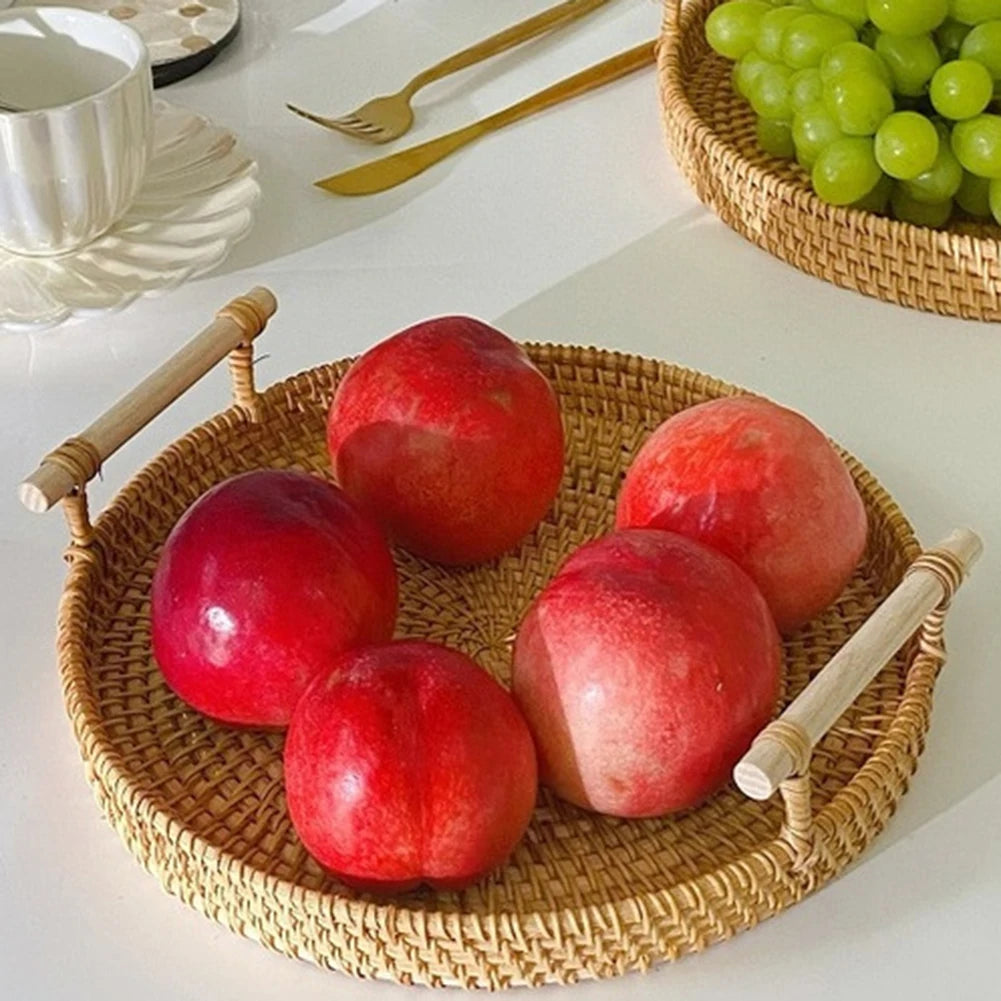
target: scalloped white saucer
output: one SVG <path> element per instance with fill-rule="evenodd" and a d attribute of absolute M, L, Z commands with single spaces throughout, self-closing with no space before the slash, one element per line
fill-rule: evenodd
<path fill-rule="evenodd" d="M 154 151 L 142 186 L 132 207 L 107 233 L 77 251 L 56 257 L 26 257 L 0 249 L 0 330 L 33 330 L 57 324 L 73 316 L 85 317 L 123 308 L 140 296 L 162 293 L 217 266 L 250 228 L 261 190 L 256 179 L 256 163 L 237 148 L 236 136 L 195 113 L 156 99 L 154 103 Z"/>

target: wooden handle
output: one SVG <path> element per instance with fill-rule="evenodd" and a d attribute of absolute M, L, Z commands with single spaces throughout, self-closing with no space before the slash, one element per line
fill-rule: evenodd
<path fill-rule="evenodd" d="M 774 723 L 765 728 L 733 771 L 735 782 L 744 794 L 759 801 L 769 798 L 785 780 L 803 768 L 810 751 L 921 624 L 929 614 L 949 600 L 982 552 L 982 540 L 970 530 L 960 529 L 951 533 L 939 546 L 919 557 L 893 592 Z"/>
<path fill-rule="evenodd" d="M 424 86 L 507 50 L 539 35 L 578 19 L 606 4 L 610 0 L 567 0 L 561 3 L 495 34 L 447 58 L 419 74 L 402 91 L 410 98 Z"/>
<path fill-rule="evenodd" d="M 77 488 L 81 488 L 97 473 L 100 465 L 228 354 L 242 346 L 247 346 L 246 370 L 238 374 L 234 368 L 235 396 L 243 395 L 248 405 L 255 395 L 249 372 L 249 345 L 263 329 L 278 306 L 269 289 L 258 287 L 230 303 L 218 312 L 214 321 L 86 429 L 51 453 L 19 487 L 19 498 L 28 511 L 44 513 Z"/>

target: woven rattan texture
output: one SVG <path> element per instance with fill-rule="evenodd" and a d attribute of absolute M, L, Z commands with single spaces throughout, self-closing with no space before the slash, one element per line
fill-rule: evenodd
<path fill-rule="evenodd" d="M 658 60 L 661 101 L 668 142 L 675 160 L 700 199 L 729 226 L 760 247 L 809 274 L 886 301 L 943 314 L 988 321 L 1001 321 L 1001 228 L 973 220 L 951 223 L 948 230 L 938 231 L 899 222 L 865 212 L 826 205 L 811 190 L 807 173 L 793 162 L 769 156 L 756 146 L 754 111 L 731 89 L 731 64 L 710 50 L 703 34 L 706 16 L 721 0 L 667 0 Z"/>
<path fill-rule="evenodd" d="M 188 433 L 137 475 L 96 523 L 94 544 L 73 554 L 60 615 L 59 652 L 66 701 L 100 805 L 129 848 L 175 894 L 221 923 L 284 953 L 356 975 L 436 985 L 499 987 L 610 976 L 703 948 L 778 911 L 822 883 L 857 855 L 885 823 L 914 768 L 926 727 L 938 661 L 905 650 L 882 672 L 817 748 L 810 767 L 816 830 L 784 831 L 782 802 L 757 803 L 728 788 L 699 809 L 671 818 L 628 822 L 585 813 L 542 793 L 532 825 L 509 866 L 463 894 L 414 893 L 387 903 L 348 891 L 314 865 L 291 829 L 282 794 L 281 735 L 219 727 L 183 705 L 167 688 L 149 652 L 149 588 L 160 548 L 177 517 L 206 489 L 227 476 L 255 467 L 296 467 L 329 476 L 324 440 L 325 411 L 346 362 L 305 372 L 261 394 L 258 423 L 237 406 Z M 529 349 L 560 395 L 568 441 L 568 466 L 555 510 L 518 550 L 480 569 L 447 570 L 398 552 L 403 585 L 399 632 L 455 644 L 506 681 L 511 635 L 531 599 L 572 549 L 611 527 L 614 497 L 625 469 L 644 437 L 669 414 L 738 389 L 666 364 L 588 349 L 544 346 Z M 919 550 L 907 522 L 889 497 L 857 462 L 845 456 L 870 514 L 870 543 L 862 565 L 836 607 L 786 642 L 784 702 L 800 691 L 899 580 Z"/>

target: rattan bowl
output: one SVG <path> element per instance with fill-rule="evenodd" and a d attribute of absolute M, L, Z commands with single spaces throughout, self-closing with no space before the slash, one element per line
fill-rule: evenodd
<path fill-rule="evenodd" d="M 582 812 L 542 791 L 531 827 L 508 866 L 462 893 L 417 892 L 386 901 L 351 892 L 319 869 L 291 828 L 283 800 L 281 735 L 218 726 L 190 709 L 169 691 L 150 653 L 149 589 L 161 546 L 179 516 L 206 488 L 235 473 L 261 467 L 293 467 L 329 476 L 324 434 L 326 407 L 349 362 L 322 365 L 257 393 L 252 382 L 252 341 L 275 307 L 269 293 L 259 290 L 224 309 L 213 324 L 104 417 L 49 455 L 22 487 L 22 500 L 37 511 L 61 499 L 71 528 L 68 576 L 59 614 L 58 653 L 66 704 L 100 808 L 132 852 L 168 891 L 215 920 L 280 952 L 350 974 L 419 984 L 493 988 L 613 976 L 702 949 L 786 908 L 833 877 L 883 828 L 915 767 L 929 717 L 933 684 L 942 660 L 941 609 L 928 616 L 918 641 L 908 642 L 858 695 L 810 753 L 777 731 L 801 764 L 776 797 L 758 802 L 729 787 L 698 809 L 670 818 L 629 822 Z M 612 526 L 614 497 L 627 463 L 650 430 L 679 409 L 740 390 L 703 375 L 654 360 L 578 347 L 533 345 L 529 352 L 559 393 L 567 433 L 569 462 L 555 509 L 522 547 L 483 567 L 451 571 L 399 552 L 403 604 L 398 633 L 446 642 L 466 651 L 502 680 L 508 678 L 510 638 L 530 601 L 568 552 Z M 907 519 L 868 471 L 844 455 L 868 511 L 871 539 L 856 576 L 835 606 L 786 642 L 783 704 L 789 704 L 897 586 L 919 551 Z M 92 525 L 84 488 L 105 458 L 229 351 L 237 403 L 179 439 L 134 477 Z M 933 606 L 952 591 L 929 575 Z"/>
<path fill-rule="evenodd" d="M 756 146 L 754 111 L 731 89 L 731 64 L 710 50 L 703 31 L 708 14 L 722 0 L 665 0 L 665 15 L 658 53 L 660 95 L 668 144 L 676 162 L 698 196 L 726 224 L 758 246 L 808 274 L 885 301 L 943 314 L 985 321 L 1001 321 L 1001 227 L 971 220 L 951 223 L 947 230 L 938 231 L 900 222 L 863 211 L 828 206 L 813 193 L 806 173 L 793 162 L 769 156 Z"/>

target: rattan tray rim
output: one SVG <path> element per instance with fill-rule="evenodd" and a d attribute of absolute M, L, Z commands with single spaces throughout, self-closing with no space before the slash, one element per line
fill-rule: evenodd
<path fill-rule="evenodd" d="M 803 177 L 789 178 L 774 167 L 749 159 L 729 138 L 708 124 L 692 102 L 678 52 L 688 32 L 701 31 L 699 15 L 724 0 L 664 0 L 661 34 L 657 42 L 657 67 L 667 140 L 676 161 L 702 201 L 728 225 L 756 245 L 807 274 L 900 305 L 989 322 L 1001 320 L 1001 229 L 992 237 L 989 223 L 959 218 L 940 230 L 923 227 L 850 206 L 833 206 L 821 201 Z M 855 259 L 826 261 L 820 256 L 829 249 L 809 251 L 801 244 L 792 249 L 783 245 L 775 233 L 780 221 L 776 205 L 785 205 L 797 221 L 829 236 L 844 229 L 867 240 L 855 246 Z M 937 261 L 952 261 L 951 285 L 941 297 L 921 291 L 923 267 Z M 702 157 L 713 165 L 711 179 L 720 189 L 712 194 L 701 171 Z M 875 268 L 887 279 L 883 285 L 871 279 Z M 910 262 L 901 248 L 919 256 Z"/>
<path fill-rule="evenodd" d="M 207 865 L 225 860 L 229 866 L 276 893 L 319 903 L 329 899 L 329 893 L 299 886 L 293 882 L 262 871 L 216 847 L 171 815 L 170 811 L 157 802 L 157 795 L 141 787 L 123 764 L 113 742 L 105 733 L 86 687 L 81 689 L 80 667 L 69 654 L 60 654 L 60 668 L 67 700 L 73 695 L 81 702 L 80 717 L 73 716 L 79 742 L 91 744 L 88 763 L 101 772 L 134 803 L 137 817 L 146 814 L 153 828 L 164 835 L 185 838 L 203 854 Z M 127 510 L 146 478 L 155 479 L 163 453 L 146 462 L 117 492 L 93 523 L 96 540 L 99 544 L 103 526 Z M 72 606 L 79 600 L 79 593 L 69 587 L 71 578 L 86 577 L 99 571 L 99 559 L 76 560 L 69 556 L 70 567 L 60 608 L 60 619 L 71 617 Z M 177 439 L 173 444 L 189 441 L 209 431 L 218 422 L 245 422 L 246 416 L 237 403 L 202 421 Z M 715 392 L 737 395 L 753 395 L 750 390 L 684 366 L 671 365 L 685 377 L 703 378 Z M 322 364 L 287 377 L 260 392 L 266 398 L 281 398 L 302 376 L 324 370 L 339 362 Z M 347 904 L 418 913 L 422 909 L 398 899 L 387 901 L 361 895 L 347 900 Z M 597 358 L 629 366 L 641 363 L 646 357 L 613 349 L 588 347 L 583 350 Z M 747 854 L 767 853 L 777 865 L 789 856 L 789 845 L 779 837 Z M 908 555 L 916 557 L 921 549 L 908 519 L 900 512 L 901 529 L 909 536 Z M 817 815 L 817 819 L 837 809 L 838 797 L 844 797 L 872 758 Z M 896 503 L 876 477 L 866 471 L 872 493 L 895 507 Z M 557 342 L 524 342 L 526 350 L 560 350 L 577 347 Z M 862 468 L 861 463 L 847 450 L 836 446 L 847 462 Z M 577 916 L 580 908 L 568 904 L 557 913 L 561 916 Z M 674 887 L 680 890 L 709 876 L 706 872 Z M 60 629 L 60 640 L 69 648 L 73 630 Z M 654 899 L 664 891 L 652 890 L 634 896 Z M 873 757 L 891 734 L 891 729 L 873 749 Z M 745 855 L 726 865 L 739 869 Z M 906 686 L 916 683 L 909 675 Z M 354 356 L 340 361 L 350 363 Z"/>
<path fill-rule="evenodd" d="M 172 892 L 221 923 L 285 953 L 348 969 L 302 945 L 292 948 L 202 899 L 202 888 L 212 883 L 266 900 L 277 910 L 331 916 L 364 930 L 372 914 L 381 914 L 398 930 L 422 921 L 427 911 L 418 898 L 386 900 L 307 887 L 264 870 L 215 845 L 178 818 L 127 764 L 104 725 L 96 697 L 88 684 L 86 657 L 79 652 L 87 649 L 90 582 L 99 580 L 104 569 L 103 543 L 116 519 L 124 518 L 150 484 L 163 479 L 172 452 L 227 428 L 253 427 L 271 408 L 289 404 L 313 380 L 332 380 L 348 360 L 317 366 L 279 381 L 259 394 L 253 387 L 250 342 L 264 324 L 264 320 L 235 347 L 231 359 L 237 403 L 189 429 L 131 476 L 91 526 L 83 486 L 101 463 L 77 476 L 78 486 L 64 501 L 73 541 L 68 551 L 69 570 L 59 610 L 58 657 L 64 698 L 86 765 L 86 773 L 104 813 L 139 861 Z M 556 938 L 580 936 L 582 928 L 618 926 L 616 908 L 625 903 L 645 914 L 661 915 L 723 887 L 737 892 L 760 879 L 781 888 L 780 898 L 760 907 L 747 900 L 747 922 L 702 939 L 700 932 L 691 948 L 700 948 L 784 909 L 832 878 L 881 831 L 920 753 L 930 710 L 930 696 L 941 661 L 921 659 L 916 648 L 910 653 L 898 709 L 863 763 L 817 812 L 808 818 L 817 843 L 786 825 L 777 836 L 691 877 L 648 889 L 632 887 L 619 901 L 501 910 L 488 915 L 493 922 L 513 916 L 520 928 Z M 557 963 L 544 974 L 496 973 L 488 956 L 462 978 L 452 970 L 431 969 L 423 983 L 491 986 L 575 980 L 582 976 L 607 976 L 676 956 L 662 944 L 630 959 L 596 959 L 594 968 L 563 970 Z M 599 376 L 620 377 L 662 364 L 632 353 L 534 342 L 527 346 L 534 357 L 550 356 L 554 365 L 591 366 Z M 839 450 L 872 504 L 876 504 L 898 551 L 909 562 L 920 552 L 912 527 L 884 486 L 848 452 Z M 666 366 L 680 385 L 693 381 L 711 395 L 737 395 L 747 390 L 681 366 Z M 437 897 L 436 912 L 455 921 L 474 938 L 487 917 L 462 910 L 457 897 Z M 363 956 L 349 972 L 400 980 L 400 970 L 375 968 Z M 871 808 L 849 836 L 840 831 L 845 817 L 853 817 L 861 802 Z M 809 796 L 809 777 L 805 779 L 790 796 Z M 162 837 L 165 847 L 147 836 L 137 837 L 136 827 Z"/>

